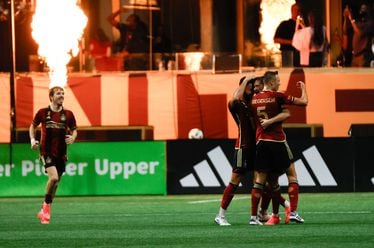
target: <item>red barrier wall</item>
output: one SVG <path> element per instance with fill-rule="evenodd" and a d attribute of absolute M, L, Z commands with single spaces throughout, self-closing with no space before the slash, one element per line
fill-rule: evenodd
<path fill-rule="evenodd" d="M 237 134 L 237 128 L 227 110 L 227 103 L 238 84 L 239 79 L 244 75 L 262 75 L 265 71 L 260 71 L 237 74 L 214 74 L 207 72 L 190 73 L 185 71 L 129 73 L 128 72 L 108 73 L 98 75 L 79 73 L 69 74 L 65 97 L 65 107 L 74 111 L 79 126 L 107 126 L 150 125 L 154 127 L 154 139 L 159 140 L 186 138 L 189 129 L 196 127 L 203 129 L 206 138 L 235 138 Z M 316 69 L 308 68 L 303 70 L 283 69 L 279 70 L 281 81 L 281 90 L 299 96 L 299 91 L 295 87 L 297 80 L 305 80 L 309 97 L 309 105 L 305 107 L 291 108 L 292 117 L 286 122 L 291 123 L 323 124 L 325 137 L 346 137 L 349 128 L 352 123 L 374 123 L 374 101 L 372 97 L 374 88 L 374 73 L 373 69 L 333 68 L 322 68 Z M 17 75 L 16 86 L 16 118 L 18 127 L 27 127 L 36 111 L 49 104 L 48 93 L 49 81 L 47 73 L 31 73 L 23 75 Z M 0 74 L 0 142 L 10 142 L 10 91 L 8 74 Z"/>

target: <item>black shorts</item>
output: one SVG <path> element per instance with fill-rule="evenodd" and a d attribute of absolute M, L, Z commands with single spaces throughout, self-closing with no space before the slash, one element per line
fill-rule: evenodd
<path fill-rule="evenodd" d="M 44 155 L 40 157 L 40 159 L 45 169 L 49 167 L 55 166 L 59 175 L 62 175 L 65 171 L 65 164 L 66 166 L 65 160 L 61 158 L 57 158 L 52 156 L 46 155 Z"/>
<path fill-rule="evenodd" d="M 255 168 L 257 171 L 264 172 L 268 174 L 281 175 L 288 169 L 293 159 L 292 153 L 286 141 L 285 142 L 281 142 L 265 141 L 261 140 L 257 145 L 256 154 L 256 159 Z"/>
<path fill-rule="evenodd" d="M 239 173 L 244 173 L 248 171 L 253 171 L 255 167 L 254 168 L 255 158 L 256 153 L 255 149 L 243 148 L 239 148 L 241 149 L 235 149 L 233 163 L 232 168 L 233 166 L 232 172 Z"/>

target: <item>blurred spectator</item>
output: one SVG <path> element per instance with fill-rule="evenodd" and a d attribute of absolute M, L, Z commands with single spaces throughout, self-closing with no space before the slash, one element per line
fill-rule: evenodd
<path fill-rule="evenodd" d="M 351 10 L 348 8 L 344 11 L 344 15 L 350 22 L 353 30 L 352 47 L 352 58 L 351 67 L 366 67 L 370 66 L 370 61 L 373 60 L 372 41 L 373 36 L 374 32 L 374 27 L 373 20 L 370 7 L 365 3 L 361 5 L 357 17 L 353 18 Z"/>
<path fill-rule="evenodd" d="M 274 37 L 274 43 L 279 43 L 282 57 L 282 67 L 296 67 L 300 66 L 300 57 L 299 53 L 292 45 L 292 40 L 295 30 L 297 16 L 299 15 L 299 7 L 296 3 L 291 6 L 291 18 L 288 20 L 282 21 L 277 28 Z"/>
<path fill-rule="evenodd" d="M 116 43 L 117 49 L 115 52 L 125 52 L 132 53 L 147 52 L 148 46 L 148 40 L 147 36 L 148 34 L 148 30 L 146 24 L 142 21 L 138 15 L 134 14 L 130 14 L 127 18 L 125 24 L 115 19 L 119 14 L 123 12 L 127 12 L 127 8 L 123 7 L 122 8 L 111 14 L 107 19 L 112 26 L 118 29 L 120 33 L 120 37 L 118 42 Z"/>
<path fill-rule="evenodd" d="M 339 41 L 341 46 L 341 52 L 338 57 L 337 60 L 337 66 L 349 66 L 351 65 L 352 57 L 352 43 L 353 31 L 352 27 L 348 18 L 348 14 L 349 8 L 347 4 L 343 12 L 343 25 L 342 29 L 343 33 L 341 37 L 336 29 L 335 34 L 335 39 Z"/>
<path fill-rule="evenodd" d="M 319 12 L 313 10 L 309 12 L 308 17 L 309 26 L 306 27 L 301 17 L 298 17 L 296 23 L 296 30 L 293 39 L 292 43 L 295 48 L 300 51 L 300 62 L 301 66 L 316 67 L 320 67 L 326 64 L 326 55 L 328 47 L 328 43 L 327 39 L 326 30 L 322 23 L 322 17 Z"/>
<path fill-rule="evenodd" d="M 115 18 L 123 12 L 127 12 L 127 8 L 123 7 L 106 17 L 111 25 L 119 30 L 120 34 L 120 39 L 115 43 L 113 48 L 113 52 L 119 55 L 124 57 L 125 70 L 143 70 L 147 69 L 147 57 L 145 53 L 148 52 L 148 29 L 145 23 L 141 20 L 139 16 L 135 14 L 130 14 L 127 18 L 125 23 L 120 22 Z"/>

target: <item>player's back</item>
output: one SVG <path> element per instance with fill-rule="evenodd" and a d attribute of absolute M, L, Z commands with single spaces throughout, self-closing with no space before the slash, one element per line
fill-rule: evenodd
<path fill-rule="evenodd" d="M 283 141 L 286 139 L 285 134 L 282 127 L 282 122 L 275 122 L 265 129 L 262 128 L 260 124 L 261 119 L 270 119 L 274 117 L 283 111 L 284 105 L 287 101 L 287 97 L 285 94 L 278 92 L 265 90 L 253 96 L 252 103 L 252 107 L 257 114 L 257 121 L 256 140 Z"/>

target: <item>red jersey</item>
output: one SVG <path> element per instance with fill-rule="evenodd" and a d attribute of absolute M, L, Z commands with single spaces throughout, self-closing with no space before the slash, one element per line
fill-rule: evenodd
<path fill-rule="evenodd" d="M 33 120 L 32 124 L 36 127 L 41 123 L 41 132 L 40 151 L 40 155 L 46 155 L 66 160 L 67 146 L 65 142 L 65 135 L 76 129 L 76 121 L 74 116 L 72 112 L 68 110 L 63 109 L 59 112 L 55 112 L 50 109 L 50 107 L 39 109 Z"/>
<path fill-rule="evenodd" d="M 268 127 L 264 130 L 259 123 L 261 119 L 268 119 L 272 118 L 282 112 L 285 104 L 292 104 L 294 100 L 294 97 L 280 92 L 270 91 L 263 91 L 253 96 L 252 101 L 252 106 L 253 110 L 257 113 L 256 141 L 262 140 L 275 141 L 286 141 L 286 136 L 282 127 L 282 122 L 278 122 L 274 123 Z"/>

